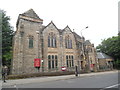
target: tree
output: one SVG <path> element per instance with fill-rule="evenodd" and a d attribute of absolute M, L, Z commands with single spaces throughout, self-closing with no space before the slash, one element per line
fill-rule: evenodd
<path fill-rule="evenodd" d="M 115 61 L 115 64 L 119 65 L 118 64 L 120 65 L 120 36 L 118 33 L 118 36 L 114 36 L 111 38 L 105 39 L 101 42 L 102 43 L 95 48 L 98 49 L 102 52 L 107 54 L 108 55 L 113 57 Z"/>
<path fill-rule="evenodd" d="M 6 12 L 2 10 L 1 9 L 2 13 L 1 12 L 2 16 L 2 63 L 3 65 L 7 65 L 9 68 L 11 64 L 12 54 L 12 41 L 13 33 L 13 29 L 10 25 L 9 20 L 10 22 L 10 17 L 6 16 Z"/>
<path fill-rule="evenodd" d="M 118 33 L 119 37 L 120 35 L 120 30 Z"/>

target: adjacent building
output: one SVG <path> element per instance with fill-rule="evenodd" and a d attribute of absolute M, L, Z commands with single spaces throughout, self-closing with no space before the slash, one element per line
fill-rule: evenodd
<path fill-rule="evenodd" d="M 97 57 L 99 66 L 99 70 L 109 70 L 113 69 L 113 61 L 114 59 L 110 56 L 109 56 L 106 54 L 101 52 L 97 52 Z"/>
<path fill-rule="evenodd" d="M 21 15 L 20 13 L 16 24 L 16 31 L 14 35 L 13 42 L 13 51 L 12 70 L 12 74 L 18 74 L 44 72 L 57 72 L 61 71 L 61 67 L 65 67 L 66 69 L 66 71 L 75 71 L 75 66 L 78 66 L 79 70 L 84 71 L 88 70 L 89 71 L 95 71 L 97 70 L 97 66 L 96 51 L 93 44 L 89 43 L 91 42 L 87 40 L 85 40 L 85 38 L 80 36 L 69 28 L 69 26 L 67 26 L 63 29 L 58 29 L 54 23 L 52 21 L 46 26 L 43 25 L 43 19 L 39 18 L 39 16 L 35 13 L 33 9 L 31 9 Z M 40 68 L 35 68 L 34 65 L 34 59 L 37 59 L 35 58 L 40 58 Z"/>

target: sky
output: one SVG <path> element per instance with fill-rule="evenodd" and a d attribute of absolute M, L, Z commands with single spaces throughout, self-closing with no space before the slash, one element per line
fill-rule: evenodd
<path fill-rule="evenodd" d="M 52 20 L 57 27 L 57 28 L 62 29 L 63 29 L 68 25 L 73 32 L 73 30 L 79 35 L 81 35 L 81 31 L 82 31 L 82 35 L 84 36 L 86 40 L 89 40 L 96 46 L 101 43 L 102 40 L 113 36 L 117 36 L 118 32 L 118 1 L 120 1 L 120 0 L 1 0 L 0 10 L 1 9 L 5 11 L 6 11 L 7 16 L 10 16 L 11 20 L 10 21 L 11 26 L 15 27 L 14 28 L 14 32 L 16 29 L 16 22 L 19 14 L 21 14 L 32 8 L 43 21 L 43 25 L 48 25 Z M 85 28 L 86 26 L 90 27 L 86 29 Z"/>

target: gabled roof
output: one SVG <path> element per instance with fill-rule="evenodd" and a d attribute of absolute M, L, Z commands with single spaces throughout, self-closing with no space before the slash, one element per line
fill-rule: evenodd
<path fill-rule="evenodd" d="M 73 32 L 73 33 L 75 37 L 76 38 L 82 39 L 81 38 L 77 33 Z"/>
<path fill-rule="evenodd" d="M 84 43 L 84 45 L 91 45 L 90 41 L 88 40 L 87 39 Z"/>
<path fill-rule="evenodd" d="M 63 33 L 67 28 L 72 32 L 69 26 L 68 25 L 63 29 Z"/>
<path fill-rule="evenodd" d="M 40 19 L 38 15 L 37 15 L 33 9 L 31 9 L 27 11 L 21 14 L 21 15 L 33 18 L 43 20 L 41 19 Z"/>
<path fill-rule="evenodd" d="M 52 20 L 48 25 L 44 27 L 43 32 L 45 28 L 47 28 L 51 23 L 59 32 L 59 30 L 53 22 Z"/>
<path fill-rule="evenodd" d="M 98 59 L 114 59 L 112 57 L 107 55 L 107 54 L 101 52 L 97 52 L 97 55 Z"/>
<path fill-rule="evenodd" d="M 40 19 L 38 15 L 37 15 L 33 9 L 31 9 L 27 11 L 21 14 L 20 13 L 16 23 L 16 27 L 18 27 L 19 22 L 20 18 L 25 19 L 31 21 L 42 23 L 43 23 L 43 19 Z"/>
<path fill-rule="evenodd" d="M 62 34 L 63 30 L 62 29 L 58 29 L 59 33 Z"/>

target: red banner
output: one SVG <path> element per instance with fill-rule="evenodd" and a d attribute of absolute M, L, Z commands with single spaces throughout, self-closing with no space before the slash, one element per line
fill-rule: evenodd
<path fill-rule="evenodd" d="M 34 59 L 34 67 L 40 67 L 40 60 L 41 59 L 38 58 Z"/>
<path fill-rule="evenodd" d="M 91 64 L 92 69 L 94 65 L 95 64 Z"/>

